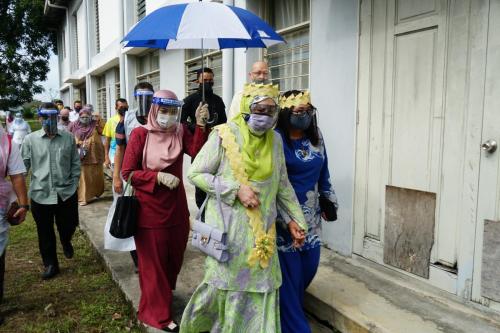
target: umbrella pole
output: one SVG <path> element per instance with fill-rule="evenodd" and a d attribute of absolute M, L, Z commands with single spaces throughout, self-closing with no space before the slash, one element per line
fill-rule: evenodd
<path fill-rule="evenodd" d="M 202 85 L 202 102 L 205 103 L 205 93 L 204 76 L 204 68 L 205 70 L 204 61 L 204 51 L 203 46 L 204 48 L 203 41 L 203 37 L 201 40 L 201 51 L 202 69 L 201 75 Z"/>

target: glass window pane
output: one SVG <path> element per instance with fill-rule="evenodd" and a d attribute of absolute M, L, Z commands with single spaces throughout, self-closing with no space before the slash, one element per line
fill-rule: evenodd
<path fill-rule="evenodd" d="M 272 17 L 271 21 L 276 30 L 280 30 L 309 20 L 310 16 L 310 0 L 273 0 L 271 5 L 271 9 Z"/>

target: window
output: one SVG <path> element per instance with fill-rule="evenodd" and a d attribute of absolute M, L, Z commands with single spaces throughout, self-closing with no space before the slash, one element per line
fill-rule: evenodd
<path fill-rule="evenodd" d="M 79 69 L 80 65 L 79 60 L 79 56 L 78 37 L 78 26 L 77 15 L 73 15 L 74 25 L 74 39 L 75 59 L 75 68 L 73 69 Z"/>
<path fill-rule="evenodd" d="M 84 106 L 85 103 L 86 105 L 86 93 L 85 84 L 83 84 L 79 86 L 74 86 L 73 95 L 73 100 L 80 100 Z"/>
<path fill-rule="evenodd" d="M 66 54 L 65 37 L 65 29 L 62 29 L 61 36 L 60 44 L 61 48 L 61 53 L 62 51 L 63 58 L 66 58 Z"/>
<path fill-rule="evenodd" d="M 137 82 L 149 82 L 153 87 L 155 91 L 160 90 L 160 81 L 159 58 L 159 51 L 154 51 L 138 58 L 137 65 L 137 72 L 138 74 L 136 78 Z"/>
<path fill-rule="evenodd" d="M 287 42 L 286 44 L 278 44 L 267 49 L 265 56 L 269 65 L 270 71 L 270 75 L 272 82 L 279 85 L 281 91 L 293 89 L 307 89 L 309 86 L 309 44 L 310 0 L 276 0 L 274 1 L 268 1 L 265 8 L 269 11 L 270 22 Z"/>
<path fill-rule="evenodd" d="M 136 5 L 137 17 L 137 21 L 139 21 L 146 16 L 146 1 L 144 0 L 137 0 Z"/>
<path fill-rule="evenodd" d="M 117 99 L 121 97 L 120 84 L 120 72 L 119 68 L 115 68 L 115 99 Z"/>
<path fill-rule="evenodd" d="M 107 120 L 107 97 L 106 84 L 105 75 L 103 75 L 97 78 L 97 110 L 103 119 Z"/>
<path fill-rule="evenodd" d="M 94 2 L 95 10 L 95 40 L 96 54 L 100 53 L 100 36 L 99 17 L 99 0 L 95 0 Z"/>
<path fill-rule="evenodd" d="M 185 90 L 187 95 L 191 94 L 198 89 L 197 74 L 197 70 L 201 69 L 202 65 L 201 60 L 201 50 L 190 49 L 185 51 L 185 78 L 186 88 Z M 208 67 L 212 69 L 214 73 L 214 83 L 213 90 L 216 95 L 222 96 L 222 52 L 218 50 L 204 50 L 205 63 L 205 67 Z"/>

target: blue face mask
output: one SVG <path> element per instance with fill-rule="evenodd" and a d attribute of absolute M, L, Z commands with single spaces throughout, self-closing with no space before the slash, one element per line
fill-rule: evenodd
<path fill-rule="evenodd" d="M 312 116 L 306 112 L 304 112 L 300 115 L 296 115 L 294 114 L 290 115 L 290 125 L 295 129 L 306 130 L 310 125 L 312 120 Z"/>
<path fill-rule="evenodd" d="M 259 114 L 250 114 L 248 118 L 247 123 L 251 132 L 254 134 L 259 136 L 264 134 L 265 132 L 273 127 L 275 123 L 275 118 L 271 117 L 267 115 Z"/>

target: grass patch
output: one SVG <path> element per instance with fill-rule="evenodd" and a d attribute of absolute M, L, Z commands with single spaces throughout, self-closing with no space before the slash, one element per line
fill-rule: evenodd
<path fill-rule="evenodd" d="M 40 276 L 43 267 L 38 249 L 38 242 L 35 224 L 30 214 L 22 225 L 11 228 L 9 244 L 7 248 L 4 303 L 0 308 L 6 317 L 5 325 L 0 326 L 0 332 L 54 333 L 95 332 L 145 332 L 137 323 L 133 309 L 114 282 L 84 233 L 78 229 L 73 239 L 75 255 L 70 261 L 64 258 L 60 244 L 58 244 L 58 256 L 60 264 L 61 274 L 49 281 L 43 281 Z"/>

